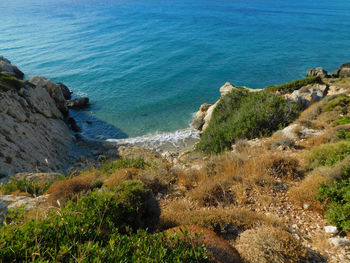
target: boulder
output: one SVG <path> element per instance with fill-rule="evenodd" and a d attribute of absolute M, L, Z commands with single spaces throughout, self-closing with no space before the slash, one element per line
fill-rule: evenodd
<path fill-rule="evenodd" d="M 325 229 L 325 233 L 328 234 L 337 234 L 338 232 L 338 230 L 336 226 L 325 226 L 324 229 Z"/>
<path fill-rule="evenodd" d="M 39 87 L 46 89 L 47 91 L 54 100 L 58 109 L 61 111 L 64 116 L 68 116 L 68 110 L 65 99 L 62 92 L 61 87 L 56 84 L 51 81 L 51 80 L 46 78 L 42 76 L 34 76 L 29 79 L 29 82 Z"/>
<path fill-rule="evenodd" d="M 342 64 L 339 69 L 339 74 L 338 74 L 340 78 L 345 78 L 350 77 L 350 63 L 344 63 L 346 64 Z"/>
<path fill-rule="evenodd" d="M 83 109 L 89 106 L 89 98 L 87 97 L 80 97 L 82 98 L 77 98 L 73 100 L 68 101 L 67 104 L 68 108 L 71 108 L 77 110 Z"/>
<path fill-rule="evenodd" d="M 194 129 L 201 130 L 205 122 L 204 123 L 204 119 L 210 106 L 213 106 L 210 104 L 205 103 L 203 104 L 202 104 L 199 111 L 194 115 L 191 125 Z"/>
<path fill-rule="evenodd" d="M 313 68 L 307 71 L 307 76 L 312 77 L 316 76 L 323 77 L 328 77 L 328 74 L 326 70 L 325 70 L 321 67 L 316 67 L 318 68 Z"/>
<path fill-rule="evenodd" d="M 56 83 L 56 85 L 60 88 L 65 99 L 66 100 L 70 100 L 71 98 L 71 94 L 73 93 L 67 86 L 60 82 Z"/>
<path fill-rule="evenodd" d="M 285 97 L 288 101 L 293 101 L 300 105 L 301 107 L 305 109 L 306 108 L 315 102 L 319 101 L 324 98 L 327 94 L 329 88 L 327 85 L 315 84 L 314 85 L 310 85 L 300 88 L 302 89 L 296 90 L 290 94 L 286 94 Z"/>
<path fill-rule="evenodd" d="M 12 65 L 10 61 L 2 56 L 0 56 L 0 71 L 1 73 L 5 73 L 12 76 L 17 78 L 19 79 L 23 79 L 24 75 L 25 74 L 16 67 L 17 66 Z"/>
<path fill-rule="evenodd" d="M 329 238 L 328 241 L 333 245 L 337 247 L 338 246 L 350 246 L 350 240 L 346 238 L 334 237 L 333 238 Z"/>

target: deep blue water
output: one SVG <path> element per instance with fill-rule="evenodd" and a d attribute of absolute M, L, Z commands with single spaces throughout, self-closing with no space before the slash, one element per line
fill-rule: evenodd
<path fill-rule="evenodd" d="M 345 0 L 155 0 L 0 0 L 0 54 L 8 58 L 29 76 L 34 75 L 44 75 L 56 81 L 64 82 L 78 95 L 86 95 L 91 98 L 92 106 L 78 116 L 80 123 L 93 119 L 93 125 L 83 124 L 86 133 L 111 137 L 135 136 L 161 131 L 172 131 L 188 127 L 193 114 L 203 102 L 214 102 L 219 96 L 219 87 L 228 81 L 238 85 L 244 85 L 254 88 L 262 88 L 270 84 L 281 83 L 304 76 L 308 68 L 322 66 L 331 71 L 350 59 L 350 1 Z"/>

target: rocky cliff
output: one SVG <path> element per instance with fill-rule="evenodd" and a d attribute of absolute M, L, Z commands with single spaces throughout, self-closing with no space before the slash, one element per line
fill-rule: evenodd
<path fill-rule="evenodd" d="M 36 172 L 40 171 L 45 172 L 62 170 L 65 166 L 69 157 L 69 151 L 74 139 L 64 121 L 64 117 L 68 112 L 61 90 L 54 84 L 47 79 L 38 77 L 31 82 L 21 80 L 23 73 L 8 60 L 0 56 L 0 169 L 0 174 L 5 175 L 13 175 L 19 172 Z"/>

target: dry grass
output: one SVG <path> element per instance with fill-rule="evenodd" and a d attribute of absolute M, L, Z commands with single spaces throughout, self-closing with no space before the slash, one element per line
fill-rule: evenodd
<path fill-rule="evenodd" d="M 235 248 L 234 248 L 225 240 L 218 236 L 212 231 L 208 229 L 195 225 L 187 225 L 173 228 L 166 231 L 166 233 L 171 235 L 175 235 L 182 239 L 185 237 L 185 241 L 192 245 L 203 244 L 207 250 L 212 256 L 214 262 L 221 263 L 242 263 L 240 256 Z"/>
<path fill-rule="evenodd" d="M 323 184 L 328 184 L 333 181 L 328 175 L 331 168 L 325 167 L 315 170 L 310 174 L 298 185 L 290 189 L 288 194 L 291 200 L 296 204 L 302 207 L 304 203 L 310 205 L 310 209 L 313 209 L 319 211 L 323 211 L 325 205 L 316 200 L 316 195 L 317 195 L 320 184 L 325 183 Z"/>
<path fill-rule="evenodd" d="M 160 220 L 159 229 L 165 229 L 181 225 L 195 224 L 214 230 L 223 234 L 237 235 L 239 233 L 226 233 L 229 232 L 228 225 L 234 226 L 241 230 L 264 225 L 271 226 L 280 226 L 282 223 L 277 217 L 261 214 L 245 209 L 233 207 L 223 208 L 198 208 L 194 203 L 184 199 L 172 201 L 166 204 L 162 209 Z"/>
<path fill-rule="evenodd" d="M 66 201 L 70 200 L 76 197 L 82 192 L 83 192 L 87 191 L 91 189 L 91 184 L 87 181 L 81 178 L 75 178 L 69 179 L 56 182 L 48 189 L 46 193 L 50 195 L 47 201 L 52 205 L 55 206 L 63 205 Z"/>
<path fill-rule="evenodd" d="M 300 260 L 306 257 L 307 251 L 302 245 L 300 241 L 296 240 L 293 235 L 286 231 L 281 229 L 270 227 L 261 227 L 256 229 L 248 230 L 241 234 L 236 246 L 242 258 L 252 263 L 282 263 L 280 262 L 289 263 L 300 262 Z"/>

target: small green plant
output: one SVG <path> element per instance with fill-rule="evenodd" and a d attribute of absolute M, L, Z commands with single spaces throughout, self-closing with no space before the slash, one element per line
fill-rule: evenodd
<path fill-rule="evenodd" d="M 319 192 L 316 198 L 321 201 L 326 201 L 328 204 L 328 208 L 326 212 L 327 217 L 330 222 L 331 223 L 336 225 L 345 231 L 350 231 L 350 178 L 347 178 L 334 183 L 329 186 L 324 185 L 324 184 L 320 186 Z"/>
<path fill-rule="evenodd" d="M 340 130 L 337 132 L 337 137 L 342 140 L 350 141 L 350 131 Z"/>
<path fill-rule="evenodd" d="M 1 185 L 0 187 L 0 191 L 4 193 L 5 194 L 10 194 L 17 191 L 30 194 L 32 196 L 37 196 L 41 195 L 52 185 L 54 181 L 52 180 L 43 182 L 39 181 L 29 181 L 25 179 L 19 179 L 21 180 L 15 179 L 11 179 L 9 183 Z"/>
<path fill-rule="evenodd" d="M 294 102 L 288 102 L 283 98 L 267 92 L 249 92 L 245 90 L 241 90 L 237 89 L 232 91 L 222 98 L 213 112 L 212 118 L 208 127 L 202 135 L 200 142 L 196 145 L 196 149 L 208 153 L 220 153 L 226 150 L 230 149 L 231 145 L 237 140 L 242 138 L 251 139 L 258 137 L 271 135 L 276 130 L 284 127 L 296 118 L 299 114 L 299 108 Z"/>
<path fill-rule="evenodd" d="M 350 117 L 349 115 L 345 115 L 345 116 L 338 118 L 334 123 L 335 126 L 339 125 L 343 125 L 350 124 Z"/>
<path fill-rule="evenodd" d="M 143 158 L 137 158 L 135 159 L 121 159 L 114 161 L 106 161 L 102 164 L 100 169 L 101 171 L 102 172 L 106 174 L 111 174 L 116 171 L 119 170 L 126 168 L 130 168 L 145 169 L 145 168 L 150 166 L 150 164 L 146 162 L 145 162 Z"/>
<path fill-rule="evenodd" d="M 350 102 L 350 97 L 345 95 L 340 95 L 338 96 L 332 97 L 328 99 L 328 100 L 324 105 L 322 111 L 325 112 L 334 111 L 332 110 L 340 109 L 340 111 L 344 114 L 345 114 L 349 111 L 348 110 L 347 108 Z"/>
<path fill-rule="evenodd" d="M 350 143 L 345 141 L 341 141 L 341 142 L 326 144 L 320 146 L 315 148 L 311 151 L 307 157 L 310 169 L 311 168 L 315 168 L 321 166 L 332 166 L 338 162 L 342 160 L 350 154 Z"/>
<path fill-rule="evenodd" d="M 284 84 L 278 85 L 271 85 L 265 88 L 266 91 L 270 92 L 274 92 L 278 91 L 284 94 L 286 93 L 290 93 L 301 88 L 301 87 L 306 86 L 312 84 L 320 84 L 322 83 L 322 79 L 320 77 L 316 76 L 312 77 L 308 77 L 301 79 L 292 81 Z"/>

